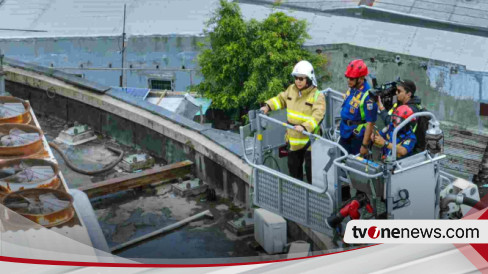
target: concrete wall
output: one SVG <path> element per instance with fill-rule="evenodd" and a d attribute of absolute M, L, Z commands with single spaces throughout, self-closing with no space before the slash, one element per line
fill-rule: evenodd
<path fill-rule="evenodd" d="M 110 86 L 119 86 L 119 78 L 122 73 L 114 68 L 121 68 L 121 37 L 74 37 L 72 38 L 34 38 L 9 40 L 0 38 L 0 47 L 5 56 L 22 61 L 55 68 L 78 68 L 76 69 L 63 69 L 66 73 L 83 74 L 85 78 Z M 191 83 L 195 84 L 201 82 L 201 77 L 195 73 L 197 55 L 199 50 L 197 44 L 202 41 L 204 37 L 192 36 L 182 36 L 173 35 L 169 36 L 135 36 L 129 37 L 126 44 L 125 67 L 129 69 L 126 73 L 126 86 L 148 88 L 148 78 L 163 74 L 174 74 L 175 84 L 175 90 L 184 92 Z"/>
<path fill-rule="evenodd" d="M 440 120 L 475 132 L 488 133 L 488 118 L 480 115 L 480 103 L 488 102 L 488 72 L 469 71 L 460 65 L 406 55 L 343 44 L 308 47 L 311 51 L 322 50 L 327 56 L 329 61 L 327 69 L 330 75 L 330 81 L 322 84 L 322 88 L 331 87 L 340 91 L 345 91 L 346 85 L 344 74 L 345 68 L 352 59 L 364 59 L 372 73 L 376 74 L 379 83 L 389 82 L 394 80 L 399 76 L 404 79 L 410 79 L 415 81 L 417 85 L 417 95 L 422 98 L 423 105 L 435 114 Z M 400 62 L 396 62 L 396 56 L 400 56 Z"/>
<path fill-rule="evenodd" d="M 344 90 L 346 85 L 343 75 L 347 62 L 359 58 L 366 60 L 371 72 L 375 73 L 380 83 L 394 80 L 398 77 L 415 80 L 418 87 L 418 94 L 422 99 L 424 105 L 443 121 L 480 133 L 488 133 L 488 118 L 480 115 L 480 103 L 488 103 L 488 72 L 469 71 L 460 65 L 406 55 L 355 46 L 346 44 L 311 46 L 306 48 L 314 52 L 319 49 L 329 57 L 328 70 L 330 81 L 321 84 L 322 88 L 331 87 L 338 90 Z M 196 57 L 199 51 L 197 43 L 203 41 L 203 37 L 174 35 L 172 36 L 135 36 L 128 39 L 126 54 L 126 67 L 132 65 L 133 69 L 127 72 L 127 86 L 138 87 L 148 87 L 148 79 L 153 75 L 169 73 L 163 69 L 173 69 L 176 90 L 185 90 L 191 83 L 196 84 L 202 80 L 193 70 L 192 76 L 188 71 L 176 71 L 184 67 L 188 69 L 196 69 Z M 0 40 L 0 46 L 8 58 L 9 57 L 50 67 L 81 67 L 88 69 L 97 68 L 120 67 L 120 37 L 79 37 L 77 38 L 51 38 L 8 40 Z M 111 86 L 118 86 L 120 70 L 83 70 L 64 70 L 73 73 L 83 73 L 87 79 Z M 400 56 L 400 62 L 395 61 L 396 56 Z"/>
<path fill-rule="evenodd" d="M 194 170 L 197 176 L 208 183 L 219 191 L 223 197 L 229 198 L 237 203 L 247 203 L 249 198 L 248 193 L 249 189 L 248 185 L 251 168 L 238 157 L 204 136 L 141 109 L 132 106 L 105 95 L 101 95 L 79 89 L 47 76 L 12 68 L 7 68 L 7 75 L 6 88 L 15 96 L 30 101 L 32 107 L 37 114 L 53 116 L 69 121 L 77 121 L 91 126 L 98 132 L 114 138 L 123 144 L 143 149 L 154 155 L 162 158 L 171 163 L 188 159 L 195 163 Z M 56 94 L 54 98 L 47 97 L 46 89 L 56 89 Z"/>

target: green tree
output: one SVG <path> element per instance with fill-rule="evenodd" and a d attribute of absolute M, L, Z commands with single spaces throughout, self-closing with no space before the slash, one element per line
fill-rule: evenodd
<path fill-rule="evenodd" d="M 206 31 L 207 39 L 206 47 L 197 58 L 204 80 L 195 88 L 213 101 L 213 107 L 225 110 L 240 110 L 241 114 L 252 108 L 256 108 L 260 103 L 284 90 L 292 81 L 290 74 L 295 64 L 301 60 L 309 60 L 314 66 L 317 76 L 321 74 L 326 62 L 325 56 L 312 53 L 303 48 L 303 44 L 309 36 L 306 30 L 307 25 L 305 20 L 298 20 L 281 12 L 272 13 L 263 21 L 252 20 L 248 21 L 243 20 L 239 6 L 235 3 L 231 3 L 221 0 L 220 5 L 208 22 Z"/>

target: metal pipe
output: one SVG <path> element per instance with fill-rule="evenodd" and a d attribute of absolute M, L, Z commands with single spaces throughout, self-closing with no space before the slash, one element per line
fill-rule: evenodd
<path fill-rule="evenodd" d="M 341 146 L 337 143 L 326 139 L 318 135 L 310 133 L 306 131 L 303 131 L 302 133 L 310 138 L 319 139 L 333 145 L 337 147 L 346 155 L 348 154 L 346 150 Z M 293 126 L 270 117 L 263 114 L 259 114 L 258 116 L 272 122 L 283 126 L 287 128 L 295 130 Z"/>
<path fill-rule="evenodd" d="M 264 161 L 263 154 L 263 141 L 262 134 L 263 128 L 261 120 L 259 118 L 259 111 L 258 114 L 256 121 L 256 127 L 257 125 L 256 132 L 255 138 L 257 135 L 257 140 L 258 142 L 256 144 L 256 137 L 253 146 L 255 150 L 257 146 L 258 155 L 257 156 L 257 161 L 253 154 L 253 161 L 259 165 L 263 165 L 263 159 Z"/>
<path fill-rule="evenodd" d="M 187 218 L 178 222 L 165 227 L 147 234 L 137 238 L 124 243 L 111 248 L 111 252 L 113 252 L 124 248 L 152 237 L 175 229 L 180 227 L 188 223 L 205 216 L 213 217 L 209 210 L 206 210 L 202 212 Z"/>
<path fill-rule="evenodd" d="M 463 203 L 464 204 L 470 206 L 479 210 L 481 210 L 487 207 L 485 204 L 480 201 L 478 201 L 474 199 L 464 196 Z"/>
<path fill-rule="evenodd" d="M 71 168 L 74 171 L 82 174 L 89 175 L 94 175 L 102 173 L 107 171 L 113 168 L 114 167 L 123 159 L 124 153 L 123 151 L 113 147 L 107 146 L 106 148 L 119 154 L 118 158 L 107 166 L 99 170 L 87 171 L 76 167 L 67 157 L 64 153 L 55 143 L 51 142 L 47 143 L 59 153 L 64 160 L 67 166 Z"/>
<path fill-rule="evenodd" d="M 3 69 L 3 58 L 4 56 L 0 48 L 0 94 L 5 94 L 5 73 Z"/>
<path fill-rule="evenodd" d="M 28 32 L 49 32 L 46 30 L 41 30 L 25 29 L 8 28 L 0 28 L 0 30 L 5 31 L 11 31 Z M 0 1 L 0 5 L 2 2 L 4 1 Z"/>
<path fill-rule="evenodd" d="M 341 163 L 341 161 L 345 159 L 348 156 L 346 155 L 345 155 L 334 160 L 334 165 L 335 165 L 343 169 L 365 177 L 371 179 L 377 178 L 383 175 L 383 172 L 380 172 L 375 174 L 371 174 L 365 173 L 361 171 L 351 168 Z"/>
<path fill-rule="evenodd" d="M 457 177 L 453 175 L 442 170 L 439 170 L 439 173 L 444 176 L 448 179 L 452 181 L 453 181 L 457 179 Z"/>
<path fill-rule="evenodd" d="M 401 168 L 401 166 L 399 165 L 396 166 L 400 166 L 401 169 L 395 169 L 394 174 L 396 174 L 401 173 L 406 171 L 423 165 L 426 164 L 437 161 L 441 160 L 447 157 L 446 155 L 442 155 L 422 162 L 421 162 L 406 168 Z"/>
<path fill-rule="evenodd" d="M 202 105 L 199 106 L 200 112 L 200 124 L 203 124 L 204 121 L 203 116 L 203 109 Z"/>
<path fill-rule="evenodd" d="M 113 67 L 111 68 L 99 67 L 85 68 L 87 67 L 80 68 L 82 67 L 54 67 L 55 69 L 60 70 L 78 70 L 82 71 L 84 70 L 91 71 L 89 70 L 96 71 L 118 71 L 122 70 L 137 71 L 171 71 L 171 72 L 175 71 L 190 72 L 197 71 L 197 69 L 191 69 L 171 68 L 143 68 Z"/>
<path fill-rule="evenodd" d="M 416 117 L 426 116 L 430 116 L 433 120 L 434 122 L 438 122 L 436 118 L 432 113 L 428 112 L 418 112 L 420 113 L 415 113 L 409 117 L 397 126 L 394 130 L 392 138 L 392 143 L 393 147 L 392 150 L 391 161 L 396 161 L 396 155 L 397 135 L 400 130 Z"/>
<path fill-rule="evenodd" d="M 246 151 L 245 140 L 244 127 L 240 127 L 241 144 L 244 152 L 243 156 L 246 162 L 250 165 L 255 168 L 272 174 L 276 176 L 285 180 L 293 182 L 293 183 L 304 187 L 310 190 L 318 193 L 322 193 L 326 192 L 327 188 L 322 189 L 301 181 L 292 177 L 277 172 L 267 167 L 262 165 L 258 165 L 254 164 L 254 156 L 252 161 L 250 161 L 245 152 Z M 337 143 L 326 139 L 318 135 L 312 134 L 305 131 L 302 133 L 310 138 L 320 139 L 339 148 L 346 156 L 348 154 L 346 150 L 341 146 Z M 286 123 L 284 123 L 276 119 L 267 116 L 263 114 L 257 114 L 258 118 L 262 118 L 269 121 L 283 126 L 290 129 L 294 129 L 294 127 Z M 253 155 L 254 153 L 255 147 L 253 147 Z"/>
<path fill-rule="evenodd" d="M 192 74 L 192 70 L 190 70 L 189 72 L 190 76 L 189 74 L 190 78 L 190 86 L 193 86 L 193 79 Z"/>
<path fill-rule="evenodd" d="M 124 85 L 124 73 L 125 71 L 123 70 L 124 66 L 125 50 L 125 41 L 126 35 L 125 31 L 126 17 L 126 4 L 124 4 L 124 10 L 123 23 L 122 42 L 122 47 L 121 56 L 122 54 L 121 65 L 122 69 L 121 72 L 120 87 L 123 87 Z"/>
<path fill-rule="evenodd" d="M 247 156 L 246 151 L 244 129 L 245 128 L 241 126 L 240 128 L 241 144 L 243 148 L 243 157 L 246 162 L 251 166 L 254 168 L 273 175 L 280 178 L 293 183 L 297 185 L 301 186 L 319 194 L 324 193 L 326 190 L 325 186 L 323 189 L 309 184 L 287 175 L 281 173 L 267 167 L 263 165 L 257 165 L 252 162 Z"/>
<path fill-rule="evenodd" d="M 442 199 L 440 204 L 441 214 L 445 215 L 449 208 L 448 204 L 454 202 L 458 205 L 466 205 L 476 209 L 481 210 L 487 207 L 487 205 L 486 205 L 480 201 L 475 200 L 471 198 L 467 197 L 463 194 L 448 194 Z M 443 216 L 446 217 L 448 216 Z"/>
<path fill-rule="evenodd" d="M 250 127 L 250 125 L 246 125 L 248 126 L 240 126 L 239 129 L 241 140 L 241 145 L 243 149 L 243 157 L 246 162 L 250 165 L 254 167 L 254 164 L 248 159 L 246 151 L 245 138 L 246 138 L 244 132 L 244 128 L 246 127 Z M 255 148 L 253 146 L 253 154 Z"/>
<path fill-rule="evenodd" d="M 329 133 L 328 139 L 334 140 L 338 138 L 335 135 L 336 122 L 336 118 L 338 118 L 339 117 L 334 114 L 334 109 L 335 109 L 334 105 L 335 105 L 337 101 L 339 104 L 342 104 L 344 100 L 343 98 L 343 94 L 334 90 L 330 89 L 332 88 L 328 88 L 322 93 L 324 93 L 326 100 L 326 116 L 324 117 L 325 123 L 326 128 L 332 129 L 334 132 L 334 134 Z"/>
<path fill-rule="evenodd" d="M 331 93 L 335 95 L 339 98 L 343 98 L 343 96 L 344 94 L 340 92 L 334 90 L 330 88 L 328 88 L 323 92 L 326 93 Z"/>
<path fill-rule="evenodd" d="M 309 184 L 287 175 L 285 175 L 267 167 L 262 165 L 256 165 L 254 162 L 254 156 L 252 162 L 247 156 L 246 151 L 245 140 L 244 127 L 240 127 L 240 131 L 241 143 L 243 150 L 243 157 L 246 162 L 253 167 L 259 170 L 269 173 L 282 179 L 286 180 L 303 187 L 308 189 L 317 193 L 323 193 L 328 189 L 324 187 L 323 189 Z M 310 138 L 320 139 L 339 148 L 346 156 L 348 154 L 346 150 L 341 146 L 337 143 L 326 139 L 318 135 L 312 134 L 305 131 L 302 133 Z M 267 116 L 263 114 L 257 114 L 258 118 L 262 118 L 266 120 L 283 126 L 290 129 L 294 129 L 294 127 L 288 124 Z M 255 151 L 255 146 L 253 146 L 253 155 Z M 372 175 L 367 174 L 368 177 Z"/>
<path fill-rule="evenodd" d="M 448 206 L 449 203 L 454 202 L 459 205 L 460 204 L 462 204 L 464 195 L 460 194 L 448 194 L 447 196 L 442 199 L 440 204 L 441 212 L 445 212 L 446 211 L 449 209 Z"/>

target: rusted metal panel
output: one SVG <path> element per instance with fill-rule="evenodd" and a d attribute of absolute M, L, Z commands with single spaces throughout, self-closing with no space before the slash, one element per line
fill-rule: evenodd
<path fill-rule="evenodd" d="M 75 213 L 73 206 L 73 198 L 67 193 L 62 191 L 49 189 L 37 188 L 39 189 L 29 189 L 17 191 L 8 194 L 3 198 L 2 203 L 6 207 L 32 221 L 46 227 L 53 227 L 68 222 L 74 217 Z M 52 195 L 48 198 L 42 199 L 43 194 L 45 196 Z M 9 221 L 7 217 L 7 222 Z"/>
<path fill-rule="evenodd" d="M 441 161 L 441 166 L 445 168 L 455 170 L 461 172 L 468 173 L 472 175 L 475 175 L 479 173 L 481 169 L 481 165 L 480 162 L 473 161 L 471 160 L 467 160 L 460 157 L 458 157 L 448 156 L 445 161 Z"/>
<path fill-rule="evenodd" d="M 446 126 L 444 126 L 443 130 L 445 134 L 444 148 L 444 152 L 447 156 L 446 160 L 441 162 L 441 164 L 444 168 L 454 170 L 459 172 L 468 173 L 472 175 L 477 175 L 484 170 L 482 163 L 486 161 L 485 156 L 486 149 L 488 142 L 488 136 L 474 133 L 464 130 Z"/>
<path fill-rule="evenodd" d="M 117 192 L 120 191 L 139 187 L 157 182 L 175 179 L 183 176 L 191 172 L 193 162 L 188 160 L 156 168 L 151 169 L 138 173 L 132 174 L 122 177 L 114 178 L 91 185 L 78 188 L 83 191 L 91 198 Z"/>
<path fill-rule="evenodd" d="M 34 142 L 36 147 L 34 148 L 25 149 L 25 146 L 7 147 L 0 147 L 0 149 L 4 148 L 17 149 L 21 150 L 20 154 L 14 151 L 16 155 L 9 155 L 9 153 L 4 154 L 0 153 L 0 158 L 3 164 L 10 162 L 20 162 L 22 161 L 35 163 L 45 161 L 51 163 L 56 176 L 51 180 L 45 184 L 40 185 L 43 187 L 54 188 L 69 196 L 67 192 L 68 188 L 62 175 L 57 166 L 56 160 L 52 154 L 50 148 L 37 120 L 32 108 L 28 108 L 30 120 L 29 124 L 13 124 L 9 123 L 3 124 L 0 123 L 0 133 L 4 130 L 9 131 L 13 128 L 17 128 L 26 132 L 31 132 L 40 133 L 39 139 Z M 46 227 L 61 226 L 70 226 L 82 224 L 72 206 L 70 206 L 70 209 L 65 212 L 64 217 L 55 215 L 53 216 L 39 216 L 38 221 L 42 224 L 47 223 Z M 4 200 L 6 198 L 5 193 L 0 193 Z M 18 227 L 11 227 L 12 230 L 18 230 Z M 39 188 L 38 190 L 45 190 L 50 191 L 45 188 Z M 60 220 L 64 218 L 64 221 Z M 26 145 L 31 145 L 32 143 Z"/>
<path fill-rule="evenodd" d="M 0 96 L 0 102 L 1 104 L 10 103 L 19 103 L 23 104 L 24 108 L 25 111 L 21 114 L 16 116 L 0 118 L 0 124 L 7 123 L 19 123 L 28 124 L 31 122 L 32 118 L 30 114 L 30 108 L 31 108 L 29 103 L 19 98 L 8 96 Z"/>
<path fill-rule="evenodd" d="M 474 152 L 483 155 L 486 148 L 486 143 L 480 142 L 475 142 L 471 143 L 472 140 L 468 140 L 464 139 L 464 140 L 458 137 L 453 137 L 455 138 L 450 138 L 445 140 L 444 143 L 445 146 L 449 146 L 455 148 L 466 149 Z"/>
<path fill-rule="evenodd" d="M 12 178 L 12 176 L 4 177 L 0 179 L 0 195 L 6 194 L 14 191 L 33 188 L 43 188 L 58 189 L 60 185 L 59 173 L 59 169 L 57 164 L 51 161 L 43 159 L 19 159 L 15 160 L 8 160 L 0 162 L 0 170 L 7 169 L 15 169 L 15 172 L 20 171 L 24 171 L 24 170 L 34 166 L 49 167 L 52 169 L 52 177 L 50 173 L 47 178 L 38 175 L 33 173 L 36 171 L 31 171 L 32 175 L 32 179 L 24 181 L 10 181 L 6 178 Z M 36 179 L 35 180 L 36 176 L 41 179 Z M 26 165 L 23 169 L 22 165 Z"/>
<path fill-rule="evenodd" d="M 488 104 L 484 103 L 480 103 L 480 116 L 488 116 Z"/>
<path fill-rule="evenodd" d="M 34 141 L 30 142 L 26 144 L 14 146 L 0 146 L 0 155 L 2 158 L 6 158 L 14 156 L 27 156 L 38 153 L 42 150 L 43 146 L 43 132 L 38 128 L 34 126 L 23 124 L 7 123 L 9 124 L 0 124 L 0 134 L 4 135 L 8 135 L 11 130 L 16 128 L 27 133 L 35 133 L 39 134 L 39 138 Z"/>
<path fill-rule="evenodd" d="M 461 139 L 461 142 L 467 142 L 472 143 L 479 142 L 484 144 L 488 143 L 488 136 L 480 134 L 477 134 L 470 131 L 452 128 L 450 127 L 443 126 L 442 129 L 444 130 L 445 138 L 450 140 L 457 137 Z"/>

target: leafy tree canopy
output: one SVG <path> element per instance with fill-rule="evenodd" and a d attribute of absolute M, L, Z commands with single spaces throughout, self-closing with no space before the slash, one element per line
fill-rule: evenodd
<path fill-rule="evenodd" d="M 239 109 L 244 110 L 257 107 L 261 103 L 284 90 L 292 81 L 290 74 L 295 64 L 301 60 L 308 60 L 314 65 L 316 76 L 321 75 L 326 62 L 325 56 L 309 52 L 303 48 L 303 44 L 309 36 L 306 30 L 307 25 L 305 20 L 298 20 L 281 12 L 272 13 L 263 21 L 252 20 L 245 21 L 237 4 L 221 0 L 219 7 L 207 23 L 207 42 L 206 47 L 197 58 L 204 80 L 195 88 L 213 101 L 213 105 L 217 108 L 225 110 Z"/>

